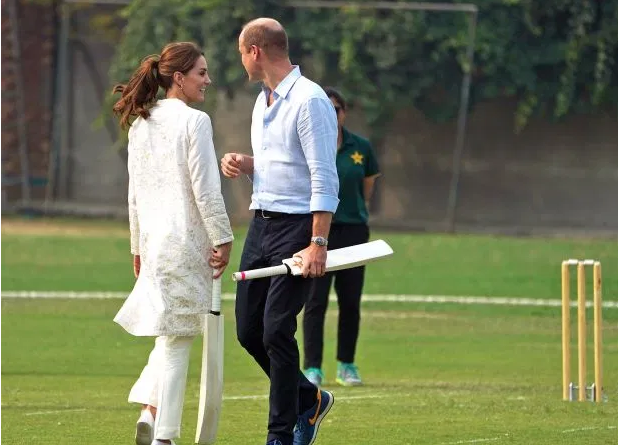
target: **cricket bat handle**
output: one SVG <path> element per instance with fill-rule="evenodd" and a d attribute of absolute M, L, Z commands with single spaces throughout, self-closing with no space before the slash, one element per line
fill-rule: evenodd
<path fill-rule="evenodd" d="M 221 279 L 220 277 L 216 279 L 213 279 L 212 284 L 212 294 L 211 309 L 211 313 L 215 313 L 216 315 L 220 315 L 221 305 Z"/>
<path fill-rule="evenodd" d="M 290 269 L 288 265 L 284 264 L 276 266 L 256 269 L 247 271 L 235 272 L 232 276 L 233 281 L 240 281 L 261 278 L 274 276 L 279 275 L 286 275 L 290 273 Z"/>

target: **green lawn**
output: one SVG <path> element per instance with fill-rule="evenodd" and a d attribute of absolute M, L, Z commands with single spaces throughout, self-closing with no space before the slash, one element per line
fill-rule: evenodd
<path fill-rule="evenodd" d="M 320 434 L 319 444 L 439 444 L 488 439 L 510 444 L 607 444 L 616 438 L 618 421 L 618 376 L 612 370 L 618 369 L 618 346 L 616 342 L 617 322 L 606 323 L 605 369 L 608 404 L 568 403 L 560 401 L 560 320 L 549 309 L 537 310 L 495 308 L 494 312 L 470 312 L 442 306 L 423 310 L 407 304 L 370 304 L 364 307 L 358 363 L 367 385 L 359 388 L 340 388 L 332 385 L 335 370 L 334 353 L 335 307 L 328 315 L 325 373 L 337 401 Z M 126 402 L 128 390 L 144 365 L 152 340 L 133 338 L 111 322 L 121 300 L 54 300 L 2 299 L 2 444 L 99 444 L 104 437 L 106 443 L 131 443 L 137 409 Z M 219 444 L 261 444 L 265 436 L 267 380 L 235 341 L 232 303 L 226 303 L 225 394 Z M 193 443 L 197 410 L 200 340 L 193 350 L 180 445 Z"/>
<path fill-rule="evenodd" d="M 514 444 L 615 444 L 618 431 L 618 309 L 604 310 L 605 389 L 607 404 L 561 402 L 560 308 L 491 306 L 472 306 L 373 302 L 364 304 L 357 361 L 366 384 L 356 389 L 334 386 L 336 305 L 332 305 L 327 316 L 325 361 L 326 386 L 334 391 L 336 404 L 321 428 L 317 444 L 456 444 L 479 443 Z M 126 402 L 129 389 L 146 361 L 153 340 L 131 337 L 111 321 L 122 300 L 2 299 L 2 444 L 131 444 L 138 410 Z M 559 298 L 560 260 L 570 257 L 596 257 L 604 263 L 605 299 L 617 300 L 618 243 L 612 241 L 538 239 L 375 233 L 374 238 L 383 238 L 391 244 L 397 254 L 368 268 L 367 293 L 481 295 Z M 3 219 L 2 248 L 2 290 L 78 290 L 129 291 L 133 279 L 125 227 L 110 223 L 61 221 L 58 226 L 72 230 L 10 230 Z M 232 302 L 224 302 L 226 346 L 225 355 L 225 397 L 218 444 L 263 444 L 266 433 L 267 380 L 236 341 Z M 196 340 L 192 357 L 180 445 L 193 444 L 197 407 L 201 340 Z M 240 228 L 233 265 L 238 263 L 242 232 Z M 588 355 L 589 375 L 593 372 L 591 347 Z M 227 279 L 225 291 L 232 291 L 233 283 Z"/>
<path fill-rule="evenodd" d="M 372 239 L 382 238 L 390 243 L 395 252 L 393 256 L 368 267 L 365 292 L 371 294 L 410 294 L 504 296 L 547 298 L 560 298 L 560 262 L 568 258 L 592 258 L 600 260 L 604 269 L 604 297 L 609 300 L 618 300 L 618 275 L 610 272 L 618 269 L 618 240 L 517 238 L 471 235 L 416 234 L 373 231 Z M 128 291 L 133 282 L 131 257 L 129 251 L 128 233 L 124 224 L 105 222 L 59 222 L 72 228 L 65 232 L 47 234 L 45 229 L 24 233 L 2 230 L 2 290 L 16 290 Z M 246 228 L 237 228 L 233 257 L 223 283 L 223 292 L 233 292 L 234 286 L 229 274 L 237 270 Z M 29 226 L 27 221 L 18 224 Z"/>

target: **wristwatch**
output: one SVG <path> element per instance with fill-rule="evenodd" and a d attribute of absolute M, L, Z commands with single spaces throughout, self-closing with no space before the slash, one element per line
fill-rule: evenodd
<path fill-rule="evenodd" d="M 328 240 L 325 238 L 320 236 L 316 236 L 311 238 L 311 242 L 315 243 L 317 245 L 322 247 L 326 247 L 328 244 Z"/>

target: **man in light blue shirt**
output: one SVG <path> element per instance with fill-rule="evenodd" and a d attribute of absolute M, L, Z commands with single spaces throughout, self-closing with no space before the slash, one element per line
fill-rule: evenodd
<path fill-rule="evenodd" d="M 250 209 L 261 209 L 293 214 L 307 214 L 317 211 L 335 212 L 338 202 L 338 178 L 335 164 L 336 142 L 336 117 L 328 120 L 328 115 L 334 115 L 334 108 L 324 98 L 319 86 L 301 75 L 299 67 L 295 66 L 291 71 L 272 92 L 273 104 L 267 107 L 267 101 L 270 91 L 265 84 L 258 97 L 252 115 L 251 140 L 254 154 L 253 193 Z"/>
<path fill-rule="evenodd" d="M 298 346 L 294 337 L 297 328 L 296 319 L 306 301 L 312 278 L 324 275 L 329 231 L 332 217 L 337 208 L 339 181 L 336 168 L 337 135 L 338 131 L 336 114 L 333 105 L 320 86 L 302 76 L 298 67 L 290 64 L 287 36 L 282 26 L 274 19 L 260 18 L 245 24 L 239 38 L 239 51 L 250 81 L 262 81 L 263 87 L 256 101 L 252 116 L 251 139 L 253 156 L 228 152 L 221 161 L 222 172 L 226 177 L 235 178 L 243 174 L 249 175 L 254 183 L 250 208 L 256 211 L 250 224 L 241 259 L 240 270 L 245 270 L 280 265 L 282 260 L 294 256 L 300 257 L 304 277 L 281 276 L 238 282 L 236 301 L 237 335 L 240 343 L 254 358 L 270 379 L 268 435 L 266 440 L 268 445 L 308 445 L 314 443 L 320 423 L 332 406 L 334 398 L 330 392 L 319 389 L 308 381 L 300 370 Z"/>

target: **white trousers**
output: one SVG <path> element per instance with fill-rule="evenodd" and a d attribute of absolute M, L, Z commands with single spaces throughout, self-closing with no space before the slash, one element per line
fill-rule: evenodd
<path fill-rule="evenodd" d="M 194 337 L 160 336 L 155 339 L 155 345 L 139 378 L 131 389 L 129 396 L 129 402 L 155 406 L 157 410 L 154 435 L 154 439 L 174 439 L 180 437 L 180 431 L 190 352 Z"/>

